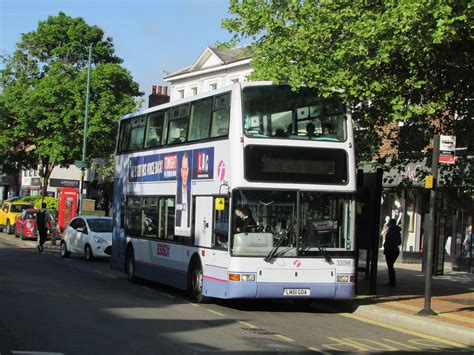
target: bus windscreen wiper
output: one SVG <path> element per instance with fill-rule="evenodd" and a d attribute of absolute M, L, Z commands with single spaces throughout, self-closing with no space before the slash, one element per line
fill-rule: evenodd
<path fill-rule="evenodd" d="M 322 247 L 320 242 L 319 242 L 317 247 L 324 257 L 327 263 L 328 262 L 329 264 L 333 264 L 333 260 L 332 259 L 326 248 Z"/>
<path fill-rule="evenodd" d="M 293 228 L 295 224 L 296 223 L 292 223 L 286 232 L 278 241 L 274 247 L 272 248 L 268 254 L 264 259 L 265 262 L 270 262 L 274 257 L 276 253 L 279 248 L 283 243 L 285 240 L 289 240 L 289 236 L 291 232 L 294 232 Z"/>

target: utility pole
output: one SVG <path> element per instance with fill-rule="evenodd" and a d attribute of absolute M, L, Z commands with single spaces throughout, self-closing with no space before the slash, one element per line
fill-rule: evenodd
<path fill-rule="evenodd" d="M 89 47 L 88 65 L 87 80 L 86 92 L 85 113 L 84 123 L 83 140 L 82 156 L 81 172 L 80 184 L 79 199 L 79 215 L 82 215 L 83 209 L 83 198 L 84 182 L 85 170 L 87 166 L 86 160 L 87 144 L 88 119 L 89 102 L 90 84 L 91 65 L 92 53 L 92 43 Z"/>
<path fill-rule="evenodd" d="M 429 218 L 427 231 L 428 243 L 427 241 L 425 276 L 425 284 L 424 307 L 418 314 L 424 316 L 436 315 L 438 314 L 431 309 L 432 279 L 432 270 L 433 266 L 434 244 L 435 238 L 434 234 L 435 230 L 436 206 L 436 190 L 438 182 L 438 165 L 440 153 L 440 135 L 434 135 L 433 140 L 432 168 L 433 184 L 430 193 Z"/>

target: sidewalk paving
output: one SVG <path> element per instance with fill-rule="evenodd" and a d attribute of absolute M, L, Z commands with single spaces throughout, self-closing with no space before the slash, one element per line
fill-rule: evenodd
<path fill-rule="evenodd" d="M 388 282 L 388 275 L 385 263 L 379 262 L 376 295 L 369 295 L 370 280 L 364 280 L 365 273 L 360 273 L 356 300 L 351 300 L 351 304 L 354 309 L 353 314 L 376 321 L 390 324 L 410 330 L 439 337 L 470 346 L 474 346 L 474 274 L 451 271 L 450 263 L 445 263 L 444 275 L 432 277 L 432 285 L 431 309 L 438 314 L 434 316 L 423 316 L 416 314 L 424 308 L 425 277 L 421 270 L 421 264 L 405 264 L 399 263 L 395 264 L 397 276 L 397 287 L 382 286 Z"/>

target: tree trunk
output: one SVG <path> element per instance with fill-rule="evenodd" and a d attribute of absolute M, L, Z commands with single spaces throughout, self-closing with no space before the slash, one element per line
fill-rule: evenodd
<path fill-rule="evenodd" d="M 46 196 L 49 179 L 53 169 L 54 169 L 54 163 L 50 163 L 46 160 L 45 162 L 44 160 L 40 170 L 40 176 L 42 179 L 42 204 Z"/>

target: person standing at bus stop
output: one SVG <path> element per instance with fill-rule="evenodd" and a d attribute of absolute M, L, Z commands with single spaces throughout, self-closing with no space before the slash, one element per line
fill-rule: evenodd
<path fill-rule="evenodd" d="M 39 240 L 37 248 L 40 253 L 43 251 L 43 246 L 47 239 L 48 226 L 47 228 L 47 226 L 49 218 L 49 215 L 46 209 L 46 203 L 42 202 L 41 210 L 37 213 L 37 220 L 38 240 Z"/>
<path fill-rule="evenodd" d="M 389 278 L 389 282 L 386 286 L 396 286 L 396 276 L 394 266 L 394 264 L 399 255 L 399 247 L 401 244 L 401 229 L 397 225 L 396 219 L 390 219 L 388 223 L 388 230 L 386 234 L 384 245 L 384 253 L 388 269 Z"/>

